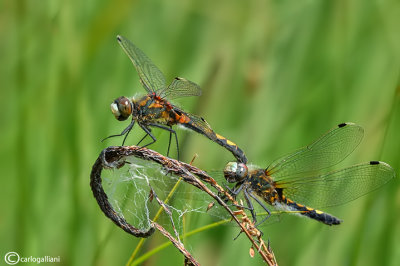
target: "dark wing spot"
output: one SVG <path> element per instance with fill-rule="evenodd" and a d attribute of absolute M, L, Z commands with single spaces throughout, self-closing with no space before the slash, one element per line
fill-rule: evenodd
<path fill-rule="evenodd" d="M 339 128 L 343 127 L 347 125 L 347 123 L 342 123 L 338 125 Z"/>
<path fill-rule="evenodd" d="M 378 161 L 370 161 L 370 165 L 377 165 L 381 163 Z"/>

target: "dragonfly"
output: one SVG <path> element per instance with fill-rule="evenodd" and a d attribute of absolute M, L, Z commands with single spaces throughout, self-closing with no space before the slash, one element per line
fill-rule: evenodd
<path fill-rule="evenodd" d="M 122 96 L 118 98 L 111 103 L 111 111 L 117 120 L 123 121 L 131 117 L 132 119 L 129 125 L 119 134 L 110 136 L 105 139 L 125 135 L 122 145 L 124 145 L 126 139 L 136 122 L 146 134 L 139 142 L 138 146 L 147 136 L 151 137 L 152 141 L 142 147 L 148 146 L 154 143 L 158 139 L 151 133 L 151 128 L 159 128 L 168 131 L 170 136 L 167 155 L 168 157 L 172 135 L 174 135 L 179 159 L 179 146 L 176 131 L 172 129 L 172 125 L 179 125 L 199 133 L 230 151 L 239 162 L 247 163 L 247 159 L 243 151 L 233 142 L 214 132 L 204 118 L 188 113 L 174 105 L 169 101 L 177 98 L 191 96 L 197 96 L 201 95 L 201 88 L 195 83 L 183 78 L 177 77 L 172 81 L 170 85 L 166 86 L 166 80 L 163 74 L 153 62 L 137 47 L 131 42 L 122 36 L 118 35 L 117 39 L 122 48 L 132 62 L 139 76 L 141 83 L 147 94 L 137 99 Z"/>
<path fill-rule="evenodd" d="M 235 197 L 243 190 L 244 197 L 255 223 L 257 223 L 256 215 L 251 199 L 256 202 L 268 213 L 258 225 L 262 223 L 272 215 L 264 203 L 268 204 L 279 210 L 286 211 L 316 220 L 327 225 L 338 225 L 343 221 L 330 214 L 314 208 L 315 207 L 329 207 L 343 204 L 356 199 L 382 186 L 395 177 L 395 172 L 391 166 L 384 162 L 378 161 L 372 161 L 355 165 L 335 171 L 329 171 L 328 169 L 344 160 L 360 143 L 364 132 L 362 127 L 352 123 L 342 123 L 322 136 L 312 143 L 275 161 L 265 169 L 249 169 L 246 164 L 238 162 L 229 162 L 224 169 L 224 177 L 230 183 L 236 183 L 231 192 Z"/>

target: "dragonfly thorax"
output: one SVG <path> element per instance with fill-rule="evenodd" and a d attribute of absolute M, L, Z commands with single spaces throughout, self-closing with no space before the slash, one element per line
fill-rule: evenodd
<path fill-rule="evenodd" d="M 230 162 L 225 166 L 224 171 L 224 176 L 226 180 L 230 183 L 234 183 L 239 182 L 243 180 L 247 177 L 248 173 L 248 169 L 246 165 L 243 163 L 234 162 Z"/>
<path fill-rule="evenodd" d="M 118 98 L 112 103 L 111 104 L 111 110 L 113 114 L 117 120 L 122 121 L 126 120 L 132 113 L 134 109 L 134 105 L 131 100 L 123 96 L 122 96 Z"/>

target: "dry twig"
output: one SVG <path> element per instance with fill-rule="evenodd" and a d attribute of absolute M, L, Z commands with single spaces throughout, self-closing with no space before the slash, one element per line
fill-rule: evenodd
<path fill-rule="evenodd" d="M 112 146 L 103 150 L 93 166 L 91 176 L 91 180 L 90 184 L 94 195 L 101 209 L 105 214 L 109 218 L 117 225 L 127 232 L 137 237 L 147 237 L 154 233 L 154 227 L 165 235 L 185 256 L 189 261 L 195 265 L 197 263 L 190 254 L 186 251 L 181 243 L 177 241 L 157 223 L 151 222 L 152 228 L 146 231 L 141 230 L 131 225 L 113 209 L 102 187 L 101 173 L 103 168 L 121 168 L 126 162 L 126 157 L 133 156 L 158 163 L 168 172 L 181 177 L 185 182 L 190 184 L 207 193 L 232 216 L 232 218 L 246 235 L 265 262 L 271 265 L 276 265 L 276 261 L 272 251 L 269 246 L 267 247 L 262 239 L 262 233 L 255 227 L 253 222 L 248 217 L 239 203 L 211 177 L 205 172 L 189 164 L 169 158 L 149 149 L 135 146 Z M 207 183 L 217 190 L 219 194 L 223 195 L 237 207 L 238 211 L 233 212 L 225 202 L 216 194 L 211 191 L 202 181 Z M 240 221 L 237 217 L 240 216 Z"/>

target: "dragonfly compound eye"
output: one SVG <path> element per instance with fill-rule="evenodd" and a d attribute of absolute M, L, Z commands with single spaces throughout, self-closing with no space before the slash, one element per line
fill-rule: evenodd
<path fill-rule="evenodd" d="M 237 178 L 241 180 L 240 181 L 244 179 L 247 175 L 248 174 L 248 170 L 247 166 L 243 163 L 237 163 L 237 167 L 236 174 Z"/>
<path fill-rule="evenodd" d="M 132 103 L 128 98 L 124 97 L 118 97 L 111 105 L 111 110 L 113 114 L 116 118 L 117 120 L 122 121 L 126 120 L 132 113 Z"/>
<path fill-rule="evenodd" d="M 248 170 L 246 165 L 242 163 L 232 162 L 230 162 L 225 166 L 224 171 L 224 176 L 226 180 L 230 183 L 233 183 L 238 182 L 244 179 L 247 175 Z"/>

